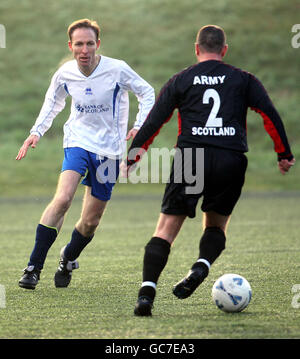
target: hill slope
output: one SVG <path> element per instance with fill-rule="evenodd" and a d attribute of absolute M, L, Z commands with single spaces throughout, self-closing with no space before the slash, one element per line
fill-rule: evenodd
<path fill-rule="evenodd" d="M 32 189 L 42 180 L 47 180 L 51 186 L 55 186 L 62 153 L 57 151 L 57 146 L 61 147 L 62 127 L 68 115 L 68 107 L 60 114 L 39 146 L 39 152 L 29 155 L 24 164 L 15 164 L 14 158 L 19 146 L 27 135 L 39 111 L 51 76 L 62 60 L 68 56 L 66 30 L 69 23 L 78 18 L 88 17 L 97 20 L 102 28 L 100 52 L 108 56 L 124 59 L 139 73 L 156 88 L 156 93 L 172 74 L 195 62 L 193 45 L 198 28 L 206 24 L 213 23 L 222 26 L 226 31 L 230 48 L 225 61 L 254 73 L 261 79 L 283 118 L 294 153 L 299 157 L 300 151 L 299 139 L 300 127 L 298 106 L 299 92 L 299 59 L 300 49 L 294 49 L 291 45 L 293 23 L 298 23 L 299 1 L 265 0 L 255 0 L 250 3 L 233 0 L 217 0 L 212 3 L 198 0 L 128 0 L 100 1 L 88 0 L 84 2 L 64 0 L 51 2 L 32 0 L 2 0 L 0 4 L 0 22 L 6 26 L 6 49 L 0 49 L 0 72 L 1 76 L 0 91 L 0 163 L 6 170 L 1 179 L 0 194 L 14 192 L 19 184 L 39 193 L 38 188 Z M 249 113 L 248 126 L 250 154 L 247 186 L 251 189 L 299 189 L 297 178 L 300 173 L 296 168 L 289 176 L 289 181 L 277 174 L 275 156 L 272 151 L 272 143 L 264 131 L 260 117 L 256 114 Z M 163 130 L 154 145 L 170 147 L 176 142 L 177 122 L 174 118 Z M 132 97 L 131 106 L 131 124 L 134 119 L 137 104 Z M 36 176 L 27 175 L 34 170 Z M 48 174 L 41 174 L 46 167 Z"/>

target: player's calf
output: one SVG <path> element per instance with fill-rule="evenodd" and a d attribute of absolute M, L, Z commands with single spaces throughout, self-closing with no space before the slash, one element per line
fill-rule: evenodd
<path fill-rule="evenodd" d="M 170 250 L 170 244 L 165 240 L 161 238 L 157 237 L 152 237 L 145 247 L 145 251 L 143 265 L 143 282 L 141 287 L 138 293 L 138 299 L 134 310 L 134 314 L 138 316 L 152 316 L 151 310 L 153 307 L 153 303 L 156 293 L 156 285 L 158 281 L 160 275 L 164 268 L 167 263 Z"/>

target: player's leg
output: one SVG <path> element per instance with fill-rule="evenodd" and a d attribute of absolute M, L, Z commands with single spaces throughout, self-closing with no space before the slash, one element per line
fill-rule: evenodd
<path fill-rule="evenodd" d="M 145 247 L 144 259 L 143 260 L 142 284 L 138 294 L 138 299 L 135 308 L 134 313 L 139 316 L 150 316 L 153 303 L 156 293 L 156 288 L 159 277 L 167 263 L 171 246 L 180 230 L 183 223 L 187 215 L 173 215 L 161 213 L 157 225 L 156 229 L 152 237 Z"/>
<path fill-rule="evenodd" d="M 228 224 L 230 219 L 230 215 L 222 215 L 214 211 L 203 212 L 203 234 L 200 240 L 199 249 L 199 258 L 194 266 L 197 267 L 197 264 L 201 265 L 202 263 L 206 264 L 209 270 L 210 267 L 221 254 L 225 248 L 226 236 L 226 232 Z"/>
<path fill-rule="evenodd" d="M 178 234 L 186 217 L 186 215 L 179 215 L 167 214 L 161 213 L 159 217 L 155 231 L 153 235 L 153 236 L 162 238 L 162 239 L 166 241 L 171 245 L 172 245 Z"/>
<path fill-rule="evenodd" d="M 44 225 L 44 226 L 56 228 L 58 233 L 59 232 L 64 221 L 64 217 L 72 202 L 80 180 L 81 176 L 78 172 L 71 170 L 67 170 L 62 172 L 60 176 L 56 192 L 54 197 L 41 216 L 40 223 Z"/>
<path fill-rule="evenodd" d="M 79 268 L 79 265 L 77 259 L 86 246 L 90 243 L 98 226 L 105 209 L 107 201 L 103 201 L 91 195 L 91 187 L 86 186 L 82 209 L 81 216 L 76 224 L 71 236 L 70 242 L 61 250 L 60 257 L 59 266 L 54 278 L 55 286 L 60 288 L 68 286 L 71 280 L 73 270 Z"/>
<path fill-rule="evenodd" d="M 211 211 L 203 214 L 203 234 L 200 240 L 199 249 L 199 256 L 197 261 L 192 266 L 186 277 L 184 278 L 174 286 L 173 291 L 174 295 L 180 299 L 184 299 L 190 296 L 205 279 L 208 275 L 210 267 L 220 255 L 225 248 L 226 237 L 225 234 L 226 229 L 230 216 L 221 215 L 213 211 Z"/>
<path fill-rule="evenodd" d="M 204 196 L 203 202 L 201 207 L 204 213 L 203 218 L 203 232 L 199 246 L 199 255 L 197 260 L 192 266 L 186 277 L 176 284 L 173 289 L 173 293 L 180 299 L 188 298 L 202 282 L 207 277 L 210 267 L 219 256 L 225 248 L 226 236 L 226 229 L 229 222 L 230 216 L 240 196 L 247 166 L 247 158 L 242 154 L 229 151 L 214 149 L 205 149 L 205 156 L 206 164 Z"/>
<path fill-rule="evenodd" d="M 74 260 L 79 257 L 80 254 L 87 244 L 91 241 L 98 226 L 101 218 L 104 212 L 107 202 L 99 199 L 95 197 L 91 194 L 91 187 L 86 186 L 83 202 L 82 210 L 80 218 L 76 224 L 73 232 L 71 241 L 67 245 L 65 251 L 65 255 L 70 261 Z"/>
<path fill-rule="evenodd" d="M 220 228 L 226 235 L 227 228 L 230 220 L 230 215 L 222 215 L 214 211 L 209 211 L 207 212 L 203 212 L 203 230 L 204 230 L 208 227 L 216 227 Z"/>
<path fill-rule="evenodd" d="M 143 272 L 142 285 L 138 293 L 138 300 L 134 311 L 135 315 L 150 316 L 152 307 L 156 292 L 156 286 L 160 275 L 166 265 L 172 244 L 180 230 L 185 219 L 190 212 L 194 214 L 197 201 L 192 204 L 186 202 L 184 194 L 185 188 L 184 184 L 175 181 L 177 173 L 174 171 L 182 171 L 184 166 L 174 166 L 175 160 L 173 162 L 169 180 L 166 186 L 162 204 L 161 211 L 155 231 L 152 237 L 145 247 L 143 266 Z M 183 176 L 178 177 L 183 179 Z"/>
<path fill-rule="evenodd" d="M 84 197 L 81 216 L 74 229 L 70 241 L 61 251 L 59 266 L 55 275 L 54 279 L 56 287 L 67 287 L 70 282 L 72 274 L 72 270 L 78 268 L 78 264 L 77 259 L 83 250 L 92 239 L 105 209 L 107 202 L 110 200 L 112 191 L 118 175 L 119 161 L 106 158 L 102 158 L 93 153 L 86 151 L 86 156 L 88 163 L 88 172 L 82 183 L 87 186 Z"/>
<path fill-rule="evenodd" d="M 44 211 L 36 230 L 35 244 L 29 260 L 28 267 L 24 270 L 24 274 L 19 282 L 20 287 L 28 289 L 34 289 L 39 279 L 40 272 L 43 268 L 48 251 L 54 242 L 61 227 L 65 214 L 70 206 L 78 185 L 80 178 L 80 173 L 73 171 L 66 171 L 61 173 L 54 198 Z"/>

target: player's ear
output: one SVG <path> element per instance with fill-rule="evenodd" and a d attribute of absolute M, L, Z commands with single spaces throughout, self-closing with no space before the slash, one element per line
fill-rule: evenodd
<path fill-rule="evenodd" d="M 197 56 L 201 55 L 200 54 L 199 44 L 197 43 L 195 43 L 195 55 Z"/>
<path fill-rule="evenodd" d="M 222 50 L 221 52 L 221 56 L 224 57 L 227 52 L 228 48 L 228 44 L 225 44 L 225 45 Z"/>
<path fill-rule="evenodd" d="M 70 51 L 74 50 L 72 48 L 72 42 L 70 41 L 68 41 L 68 46 Z"/>
<path fill-rule="evenodd" d="M 97 41 L 97 49 L 99 49 L 101 41 L 100 40 L 99 38 Z"/>

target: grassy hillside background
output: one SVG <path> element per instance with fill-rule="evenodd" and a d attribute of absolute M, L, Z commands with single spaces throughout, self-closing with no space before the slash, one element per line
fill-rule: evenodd
<path fill-rule="evenodd" d="M 221 25 L 226 31 L 230 48 L 225 61 L 254 73 L 263 82 L 283 119 L 295 157 L 300 157 L 299 84 L 299 61 L 300 49 L 294 49 L 291 45 L 293 24 L 299 23 L 300 3 L 296 0 L 254 0 L 248 3 L 235 0 L 218 0 L 209 2 L 200 0 L 96 0 L 55 0 L 50 2 L 43 0 L 0 0 L 0 23 L 6 26 L 6 49 L 0 49 L 0 163 L 1 169 L 0 196 L 42 196 L 51 194 L 55 187 L 62 160 L 62 127 L 69 114 L 69 102 L 40 143 L 37 149 L 29 153 L 26 159 L 20 162 L 15 161 L 15 156 L 39 113 L 51 76 L 61 61 L 68 56 L 66 29 L 73 20 L 86 17 L 97 20 L 102 28 L 100 53 L 125 60 L 142 76 L 154 86 L 157 93 L 170 76 L 195 62 L 193 45 L 197 31 L 201 26 L 211 23 Z M 287 176 L 281 176 L 276 167 L 276 158 L 271 140 L 264 130 L 260 116 L 250 111 L 248 118 L 249 148 L 249 164 L 245 191 L 266 191 L 299 190 L 299 167 L 297 163 Z M 176 141 L 177 123 L 175 115 L 155 141 L 154 146 L 172 147 Z M 131 96 L 131 125 L 134 121 L 136 106 L 135 98 Z M 133 190 L 132 185 L 118 185 L 116 191 L 121 193 Z M 148 190 L 154 191 L 161 186 L 148 185 Z M 142 185 L 133 188 L 143 190 Z"/>

